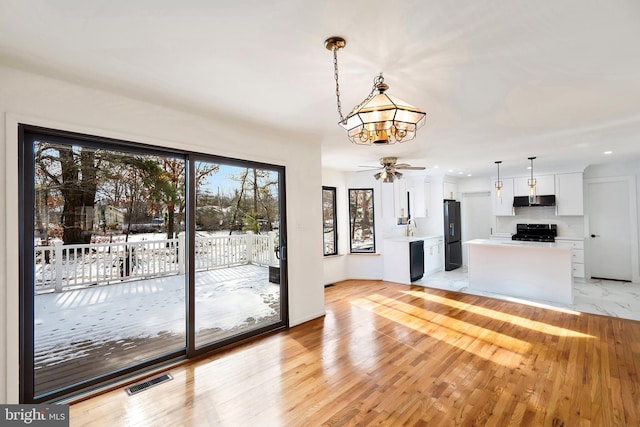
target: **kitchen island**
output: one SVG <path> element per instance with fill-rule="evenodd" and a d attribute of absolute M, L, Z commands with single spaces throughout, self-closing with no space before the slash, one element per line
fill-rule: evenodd
<path fill-rule="evenodd" d="M 469 289 L 510 296 L 569 304 L 573 303 L 572 280 L 572 253 L 570 248 L 556 243 L 505 241 L 497 241 L 485 239 L 476 239 L 462 243 L 468 250 L 468 273 Z"/>

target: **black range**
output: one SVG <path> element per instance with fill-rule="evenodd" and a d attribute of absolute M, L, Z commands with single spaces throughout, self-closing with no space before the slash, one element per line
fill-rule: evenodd
<path fill-rule="evenodd" d="M 550 242 L 554 242 L 557 235 L 557 224 L 517 224 L 517 232 L 512 236 L 512 240 L 523 241 Z"/>

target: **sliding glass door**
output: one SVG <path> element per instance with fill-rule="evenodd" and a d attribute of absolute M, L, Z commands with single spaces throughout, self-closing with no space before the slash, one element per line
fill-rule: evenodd
<path fill-rule="evenodd" d="M 284 168 L 155 148 L 124 142 L 23 126 L 20 158 L 21 214 L 21 281 L 20 285 L 21 319 L 21 402 L 49 401 L 119 379 L 148 367 L 199 354 L 261 332 L 286 326 L 286 279 L 281 226 L 283 222 Z"/>
<path fill-rule="evenodd" d="M 280 173 L 275 169 L 264 166 L 239 165 L 201 160 L 195 162 L 195 253 L 195 347 L 199 348 L 223 342 L 229 338 L 241 336 L 251 331 L 263 330 L 283 320 L 281 287 L 280 215 Z"/>

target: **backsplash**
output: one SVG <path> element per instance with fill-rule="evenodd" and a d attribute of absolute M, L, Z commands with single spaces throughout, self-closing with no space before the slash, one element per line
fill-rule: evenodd
<path fill-rule="evenodd" d="M 557 224 L 558 237 L 584 238 L 584 217 L 580 216 L 555 216 L 555 207 L 520 207 L 516 209 L 516 216 L 502 216 L 496 217 L 496 233 L 515 233 L 516 225 L 520 223 L 534 223 Z"/>

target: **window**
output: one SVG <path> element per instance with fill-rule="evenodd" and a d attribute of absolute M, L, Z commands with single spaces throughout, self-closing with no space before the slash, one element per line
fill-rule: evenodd
<path fill-rule="evenodd" d="M 375 253 L 375 238 L 374 215 L 374 204 L 373 189 L 349 189 L 350 249 L 351 253 Z"/>
<path fill-rule="evenodd" d="M 323 239 L 324 255 L 335 255 L 338 253 L 337 244 L 337 228 L 336 205 L 336 187 L 323 187 L 322 190 L 323 214 Z"/>

